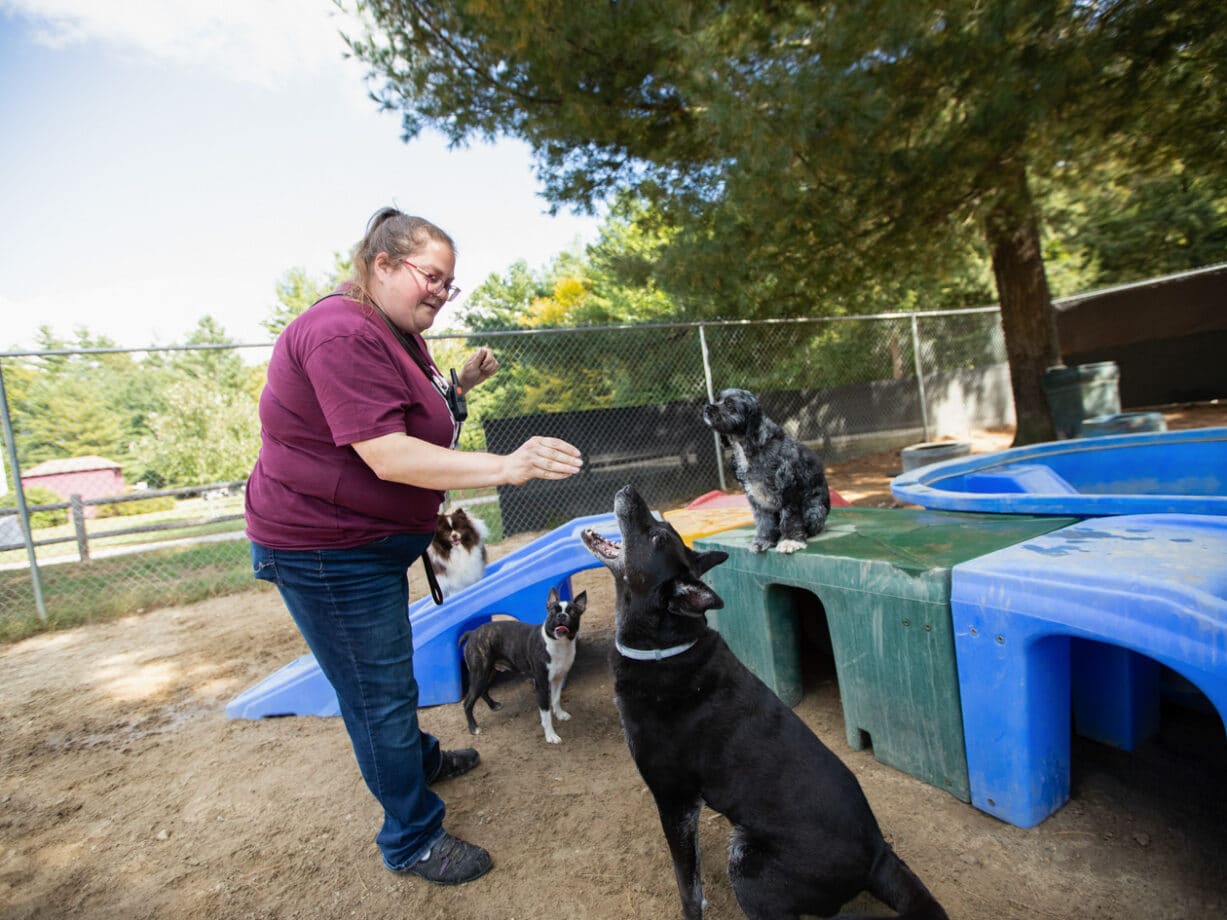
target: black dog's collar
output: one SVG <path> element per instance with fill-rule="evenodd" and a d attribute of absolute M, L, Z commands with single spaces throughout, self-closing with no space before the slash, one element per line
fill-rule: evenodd
<path fill-rule="evenodd" d="M 697 639 L 684 644 L 662 649 L 637 649 L 628 647 L 615 640 L 615 649 L 623 656 L 633 660 L 642 661 L 658 661 L 677 656 L 691 649 L 697 643 Z"/>

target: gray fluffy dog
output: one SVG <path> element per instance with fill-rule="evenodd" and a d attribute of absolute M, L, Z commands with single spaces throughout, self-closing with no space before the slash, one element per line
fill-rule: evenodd
<path fill-rule="evenodd" d="M 815 452 L 789 435 L 775 422 L 763 415 L 758 399 L 751 392 L 741 389 L 724 389 L 715 402 L 706 405 L 703 411 L 703 421 L 733 447 L 735 475 L 745 491 L 755 519 L 755 537 L 749 548 L 759 554 L 774 545 L 780 553 L 792 553 L 805 547 L 807 538 L 818 534 L 824 527 L 830 507 L 830 493 L 821 461 Z"/>

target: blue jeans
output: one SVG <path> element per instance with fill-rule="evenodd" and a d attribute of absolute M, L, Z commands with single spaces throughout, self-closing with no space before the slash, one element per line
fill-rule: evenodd
<path fill-rule="evenodd" d="M 300 551 L 274 550 L 252 542 L 254 577 L 274 583 L 321 669 L 337 693 L 341 712 L 364 782 L 384 809 L 385 819 L 376 839 L 386 865 L 395 871 L 412 863 L 441 834 L 445 805 L 428 785 L 442 767 L 438 739 L 420 731 L 417 714 L 418 686 L 413 673 L 413 643 L 409 619 L 407 568 L 423 553 L 433 535 L 395 535 L 355 548 Z"/>

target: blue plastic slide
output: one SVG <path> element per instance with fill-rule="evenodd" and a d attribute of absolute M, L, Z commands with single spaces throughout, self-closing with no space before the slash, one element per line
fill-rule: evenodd
<path fill-rule="evenodd" d="M 419 685 L 419 707 L 458 702 L 463 696 L 459 636 L 500 614 L 511 616 L 524 622 L 537 623 L 544 621 L 546 599 L 550 588 L 556 588 L 565 600 L 571 597 L 570 578 L 574 573 L 601 565 L 582 544 L 579 533 L 590 528 L 613 540 L 621 539 L 613 513 L 577 518 L 489 565 L 483 579 L 436 606 L 428 596 L 408 606 L 414 641 L 414 672 Z M 226 706 L 226 717 L 252 719 L 290 715 L 339 716 L 337 696 L 310 653 L 294 660 L 236 697 Z"/>

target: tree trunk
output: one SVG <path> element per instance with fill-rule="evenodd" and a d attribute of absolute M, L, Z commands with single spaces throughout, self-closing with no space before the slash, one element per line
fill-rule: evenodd
<path fill-rule="evenodd" d="M 1017 422 L 1014 446 L 1054 439 L 1055 433 L 1049 407 L 1042 388 L 1043 372 L 1060 361 L 1057 328 L 1043 262 L 1038 223 L 1029 191 L 1025 167 L 1019 162 L 1003 166 L 999 196 L 985 216 L 985 229 L 999 300 Z"/>

